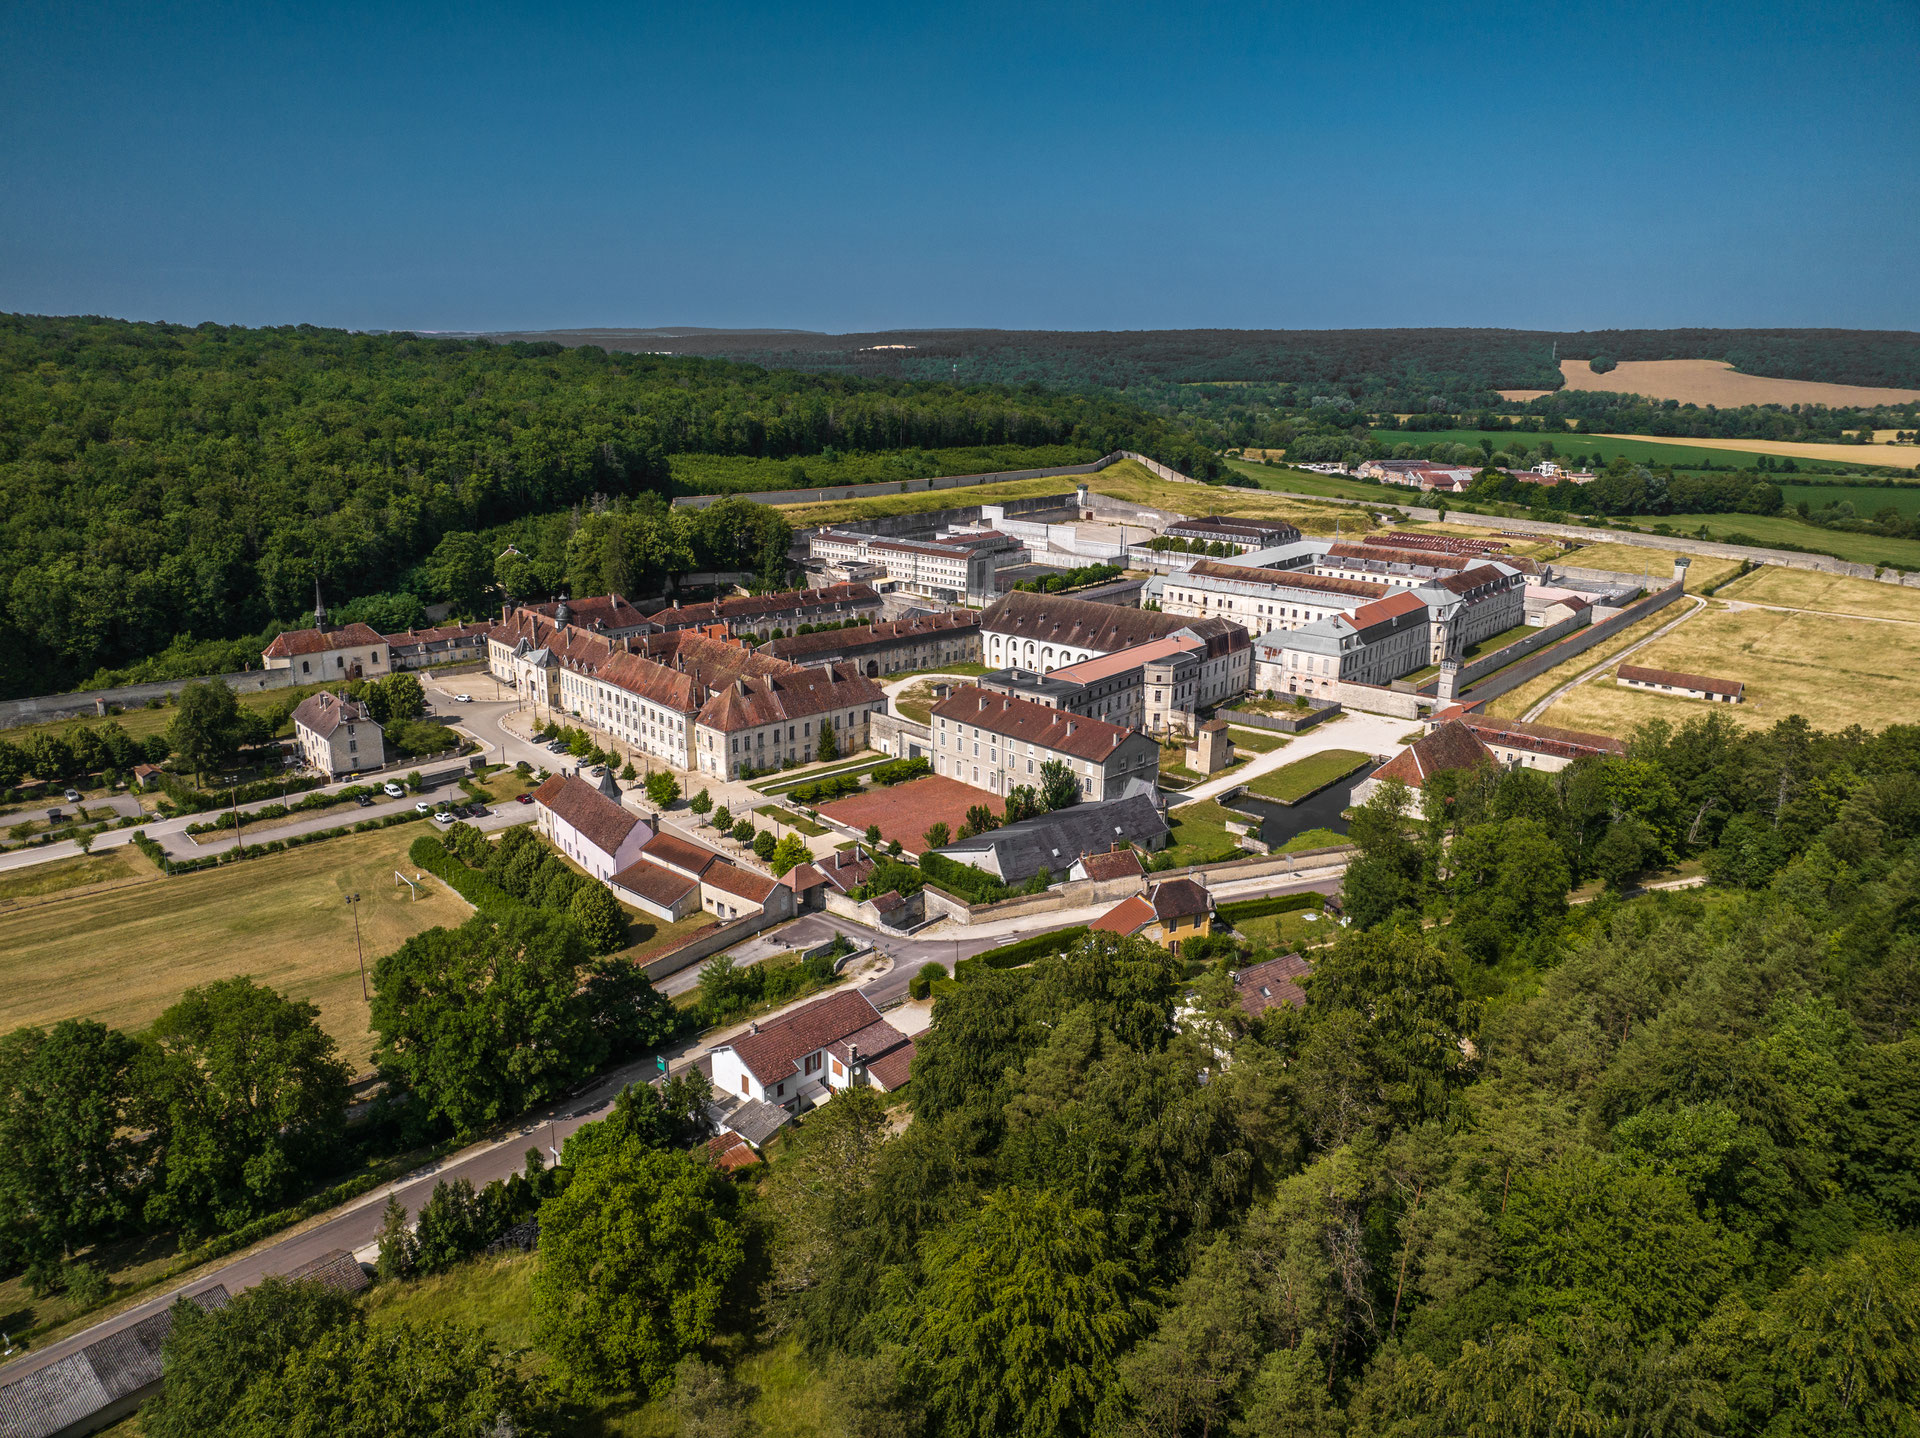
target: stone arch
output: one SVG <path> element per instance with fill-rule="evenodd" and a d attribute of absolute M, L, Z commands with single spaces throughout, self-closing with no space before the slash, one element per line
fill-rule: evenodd
<path fill-rule="evenodd" d="M 872 678 L 878 677 L 880 671 L 877 661 L 871 659 L 867 662 L 866 669 L 866 673 L 867 677 Z"/>

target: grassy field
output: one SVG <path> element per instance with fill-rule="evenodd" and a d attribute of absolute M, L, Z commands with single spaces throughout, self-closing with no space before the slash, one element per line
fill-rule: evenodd
<path fill-rule="evenodd" d="M 827 830 L 809 820 L 805 816 L 772 804 L 757 806 L 754 812 L 770 819 L 785 829 L 795 830 L 809 838 L 827 834 Z"/>
<path fill-rule="evenodd" d="M 76 856 L 0 873 L 0 916 L 23 901 L 66 893 L 75 889 L 158 879 L 160 875 L 153 865 L 137 848 L 127 845 L 95 854 Z"/>
<path fill-rule="evenodd" d="M 418 903 L 392 877 L 397 867 L 412 875 L 404 854 L 420 827 L 406 825 L 335 839 L 209 871 L 98 893 L 79 893 L 4 915 L 6 940 L 0 951 L 0 1031 L 85 1016 L 129 1031 L 141 1029 L 191 986 L 242 974 L 320 1007 L 322 1023 L 356 1072 L 365 1070 L 372 1047 L 360 987 L 354 916 L 343 896 L 360 892 L 359 923 L 368 964 L 428 926 L 462 923 L 472 910 L 436 880 L 425 881 Z"/>
<path fill-rule="evenodd" d="M 1235 726 L 1229 726 L 1228 734 L 1237 749 L 1244 749 L 1252 753 L 1267 753 L 1279 748 L 1290 742 L 1289 736 L 1273 731 Z"/>
<path fill-rule="evenodd" d="M 1235 928 L 1251 942 L 1269 946 L 1281 953 L 1295 952 L 1332 941 L 1341 932 L 1339 926 L 1313 910 L 1301 910 L 1240 921 Z"/>
<path fill-rule="evenodd" d="M 894 707 L 901 716 L 923 725 L 930 723 L 932 705 L 936 702 L 935 687 L 941 681 L 931 678 L 916 682 L 897 692 L 894 698 Z"/>
<path fill-rule="evenodd" d="M 1327 828 L 1316 828 L 1300 832 L 1274 851 L 1283 854 L 1334 847 L 1347 842 L 1347 836 Z"/>
<path fill-rule="evenodd" d="M 1294 803 L 1322 789 L 1367 763 L 1370 756 L 1357 751 L 1330 749 L 1303 758 L 1251 779 L 1247 786 L 1249 793 L 1283 803 Z"/>
<path fill-rule="evenodd" d="M 1725 587 L 1716 597 L 1843 615 L 1882 617 L 1920 623 L 1920 589 L 1831 575 L 1815 571 L 1763 566 Z"/>
<path fill-rule="evenodd" d="M 1248 823 L 1248 816 L 1232 813 L 1212 800 L 1203 800 L 1168 810 L 1168 817 L 1172 830 L 1172 845 L 1162 852 L 1173 855 L 1175 866 L 1184 866 L 1211 861 L 1240 854 L 1239 836 L 1226 830 L 1226 822 L 1231 819 L 1241 823 Z"/>
<path fill-rule="evenodd" d="M 1420 446 L 1442 443 L 1478 446 L 1485 437 L 1497 451 L 1513 444 L 1535 449 L 1550 438 L 1561 462 L 1577 461 L 1580 468 L 1599 468 L 1618 456 L 1652 467 L 1670 466 L 1682 470 L 1699 470 L 1705 463 L 1717 468 L 1752 468 L 1757 452 L 1791 455 L 1799 447 L 1792 444 L 1770 445 L 1747 441 L 1679 440 L 1611 434 L 1537 433 L 1509 430 L 1402 431 L 1395 429 L 1373 429 L 1373 438 L 1393 446 L 1405 441 Z M 1890 450 L 1886 453 L 1910 456 L 1903 460 L 1877 457 L 1881 452 L 1868 446 L 1813 446 L 1817 448 L 1852 451 L 1840 457 L 1803 455 L 1798 458 L 1828 463 L 1842 463 L 1865 471 L 1891 465 L 1912 465 L 1912 449 Z"/>
<path fill-rule="evenodd" d="M 1412 490 L 1399 490 L 1335 475 L 1326 475 L 1290 468 L 1276 467 L 1236 460 L 1227 460 L 1228 469 L 1251 479 L 1263 489 L 1344 499 L 1386 507 L 1419 502 L 1419 496 Z"/>
<path fill-rule="evenodd" d="M 547 1367 L 545 1356 L 532 1346 L 532 1284 L 539 1259 L 531 1254 L 475 1261 L 433 1278 L 376 1286 L 363 1301 L 374 1324 L 398 1321 L 431 1322 L 455 1321 L 478 1325 L 505 1350 L 520 1353 L 524 1373 L 537 1374 Z M 717 1343 L 714 1358 L 730 1367 L 736 1380 L 759 1390 L 747 1412 L 745 1430 L 761 1438 L 836 1438 L 843 1431 L 834 1416 L 829 1386 L 792 1341 L 753 1349 L 734 1339 Z M 668 1403 L 616 1398 L 591 1404 L 566 1431 L 584 1438 L 673 1438 L 681 1429 Z"/>
<path fill-rule="evenodd" d="M 1747 727 L 1768 727 L 1793 714 L 1803 715 L 1815 728 L 1836 732 L 1856 723 L 1872 730 L 1916 717 L 1915 675 L 1920 673 L 1920 627 L 1834 617 L 1755 610 L 1734 611 L 1716 605 L 1635 655 L 1630 662 L 1745 681 L 1747 702 L 1719 710 Z M 1706 711 L 1704 702 L 1620 688 L 1606 674 L 1572 692 L 1541 716 L 1544 723 L 1622 735 L 1641 722 L 1658 716 L 1679 724 Z"/>
<path fill-rule="evenodd" d="M 103 717 L 86 716 L 21 726 L 0 732 L 0 739 L 17 744 L 38 733 L 62 733 L 75 728 L 90 728 L 117 721 L 130 737 L 141 738 L 165 732 L 177 710 L 169 701 L 158 708 L 137 707 L 118 715 Z M 315 685 L 239 693 L 236 697 L 241 708 L 259 711 L 270 711 L 300 700 L 324 686 Z"/>
<path fill-rule="evenodd" d="M 1554 689 L 1590 668 L 1649 636 L 1662 625 L 1676 618 L 1673 606 L 1639 622 L 1582 653 L 1564 661 L 1524 684 L 1488 702 L 1483 711 L 1492 717 L 1517 718 Z M 1636 662 L 1646 662 L 1641 656 L 1636 656 Z"/>
<path fill-rule="evenodd" d="M 1725 542 L 1753 544 L 1762 547 L 1787 547 L 1834 556 L 1850 562 L 1920 569 L 1920 540 L 1891 538 L 1814 526 L 1792 517 L 1715 514 L 1673 514 L 1663 520 L 1676 534 Z M 1638 527 L 1650 522 L 1643 518 L 1634 521 Z"/>
<path fill-rule="evenodd" d="M 1779 485 L 1789 507 L 1803 501 L 1815 509 L 1844 501 L 1851 503 L 1859 517 L 1869 518 L 1883 508 L 1892 507 L 1910 519 L 1920 511 L 1920 484 L 1877 486 L 1838 484 L 1789 484 Z"/>
<path fill-rule="evenodd" d="M 1555 561 L 1570 566 L 1610 571 L 1636 579 L 1645 577 L 1651 590 L 1656 590 L 1670 582 L 1676 551 L 1622 544 L 1599 543 L 1572 550 Z M 1740 561 L 1702 555 L 1689 555 L 1690 565 L 1687 573 L 1686 590 L 1691 593 L 1713 585 L 1737 572 Z"/>

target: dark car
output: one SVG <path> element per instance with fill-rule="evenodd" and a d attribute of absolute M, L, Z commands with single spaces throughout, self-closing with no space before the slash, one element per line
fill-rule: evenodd
<path fill-rule="evenodd" d="M 356 797 L 356 803 L 362 807 L 370 807 L 374 802 L 371 796 L 364 793 Z"/>
<path fill-rule="evenodd" d="M 517 802 L 524 804 L 530 804 L 534 802 L 531 794 L 524 793 L 518 796 Z"/>

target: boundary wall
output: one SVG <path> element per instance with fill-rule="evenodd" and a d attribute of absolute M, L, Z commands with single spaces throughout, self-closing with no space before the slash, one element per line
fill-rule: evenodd
<path fill-rule="evenodd" d="M 1585 626 L 1590 614 L 1576 614 L 1551 626 L 1544 626 L 1523 638 L 1460 667 L 1457 682 L 1460 687 L 1466 687 L 1560 640 Z M 1437 687 L 1437 678 L 1422 684 L 1420 692 L 1431 696 Z"/>
<path fill-rule="evenodd" d="M 1577 656 L 1628 627 L 1684 597 L 1683 585 L 1675 583 L 1603 620 L 1596 622 L 1577 635 L 1509 666 L 1483 682 L 1459 692 L 1455 697 L 1458 702 L 1474 703 L 1494 699 L 1567 660 Z"/>
<path fill-rule="evenodd" d="M 0 729 L 75 718 L 104 716 L 108 704 L 128 708 L 143 707 L 149 699 L 176 696 L 186 685 L 220 679 L 238 694 L 295 687 L 291 668 L 283 670 L 259 669 L 219 675 L 196 676 L 117 687 L 0 701 Z"/>

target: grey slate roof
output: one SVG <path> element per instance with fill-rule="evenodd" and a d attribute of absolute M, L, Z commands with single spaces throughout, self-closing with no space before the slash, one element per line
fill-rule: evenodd
<path fill-rule="evenodd" d="M 938 851 L 957 862 L 971 863 L 990 851 L 996 855 L 1000 874 L 1005 882 L 1022 882 L 1044 867 L 1054 871 L 1065 871 L 1083 854 L 1107 854 L 1115 842 L 1124 839 L 1143 849 L 1156 844 L 1171 830 L 1159 807 L 1145 785 L 1129 785 L 1129 792 L 1119 798 L 1099 803 L 1082 803 L 990 831 Z"/>
<path fill-rule="evenodd" d="M 289 1281 L 300 1280 L 315 1282 L 344 1293 L 353 1294 L 365 1291 L 371 1284 L 364 1269 L 347 1249 L 334 1249 L 292 1270 L 286 1276 Z"/>
<path fill-rule="evenodd" d="M 172 1307 L 115 1332 L 0 1389 L 0 1432 L 11 1438 L 46 1438 L 86 1419 L 119 1400 L 157 1384 L 161 1377 L 161 1348 L 172 1322 Z M 224 1287 L 217 1285 L 190 1296 L 190 1301 L 209 1311 L 225 1307 L 229 1297 Z"/>
<path fill-rule="evenodd" d="M 761 1147 L 784 1126 L 791 1121 L 791 1116 L 784 1108 L 753 1099 L 745 1099 L 717 1120 L 718 1126 L 738 1134 L 756 1148 Z"/>

